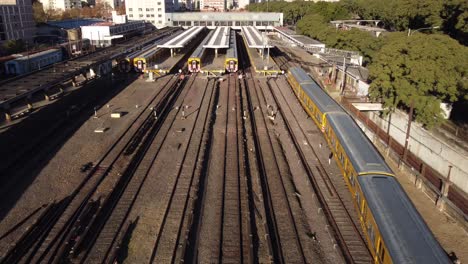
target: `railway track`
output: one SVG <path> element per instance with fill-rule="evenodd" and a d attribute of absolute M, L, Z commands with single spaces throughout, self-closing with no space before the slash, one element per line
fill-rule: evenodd
<path fill-rule="evenodd" d="M 82 239 L 87 242 L 87 248 L 82 253 L 78 255 L 80 262 L 97 263 L 105 263 L 114 262 L 117 254 L 119 244 L 123 239 L 125 232 L 123 228 L 128 220 L 128 216 L 147 177 L 154 161 L 161 151 L 162 144 L 169 135 L 170 129 L 178 117 L 178 112 L 184 110 L 180 108 L 176 111 L 171 111 L 173 105 L 179 105 L 187 95 L 189 89 L 193 83 L 194 77 L 192 80 L 188 80 L 189 85 L 181 84 L 172 95 L 164 109 L 158 109 L 159 114 L 158 119 L 164 121 L 158 126 L 154 126 L 142 142 L 137 154 L 141 153 L 137 159 L 133 159 L 134 163 L 129 166 L 122 174 L 120 181 L 116 184 L 112 192 L 107 199 L 111 202 L 107 206 L 108 213 L 104 210 L 101 218 L 104 223 L 97 223 L 96 227 L 96 232 L 89 232 L 91 235 L 90 239 Z"/>
<path fill-rule="evenodd" d="M 188 131 L 187 136 L 186 143 L 183 143 L 184 153 L 180 161 L 177 161 L 177 167 L 174 179 L 168 179 L 167 184 L 164 188 L 168 190 L 164 196 L 160 198 L 162 206 L 162 215 L 153 221 L 158 228 L 156 232 L 157 236 L 154 248 L 151 254 L 151 263 L 167 263 L 182 262 L 185 254 L 187 242 L 187 236 L 194 206 L 192 197 L 195 192 L 199 182 L 198 178 L 197 167 L 199 160 L 203 158 L 203 148 L 204 136 L 211 123 L 210 112 L 213 108 L 216 90 L 215 89 L 216 84 L 214 80 L 204 80 L 198 79 L 194 89 L 200 89 L 201 95 L 195 105 L 192 105 L 196 112 L 190 120 L 182 121 L 189 124 L 184 125 Z M 204 86 L 202 90 L 200 86 Z"/>
<path fill-rule="evenodd" d="M 293 214 L 293 210 L 298 210 L 298 204 L 294 197 L 289 197 L 285 181 L 290 181 L 285 178 L 288 173 L 284 158 L 281 153 L 281 148 L 275 138 L 270 135 L 267 116 L 271 111 L 268 107 L 260 87 L 251 79 L 247 79 L 244 83 L 247 93 L 252 129 L 254 136 L 257 159 L 259 165 L 264 203 L 268 225 L 268 237 L 271 241 L 271 253 L 273 257 L 273 262 L 278 263 L 306 263 L 312 261 L 309 256 L 308 249 L 311 241 L 307 241 L 305 226 L 298 217 Z M 241 61 L 245 61 L 247 57 L 245 49 L 240 48 Z M 252 77 L 255 73 L 244 64 L 244 68 Z"/>
<path fill-rule="evenodd" d="M 310 142 L 310 137 L 302 126 L 288 101 L 285 91 L 279 88 L 278 80 L 268 80 L 267 84 L 281 115 L 286 126 L 300 155 L 300 159 L 307 172 L 310 181 L 319 201 L 323 208 L 325 214 L 333 229 L 335 235 L 335 239 L 340 247 L 347 262 L 352 263 L 370 263 L 372 259 L 364 238 L 360 227 L 357 221 L 357 215 L 353 206 L 349 192 L 341 176 L 339 177 L 330 177 L 326 167 L 323 165 L 325 157 L 317 153 L 312 146 L 318 145 Z M 284 57 L 280 57 L 280 63 L 284 65 L 288 62 Z M 288 86 L 287 82 L 282 80 L 281 87 Z M 319 134 L 318 128 L 314 128 Z M 338 170 L 337 174 L 342 175 Z"/>
<path fill-rule="evenodd" d="M 240 113 L 239 97 L 235 94 L 238 94 L 237 73 L 228 77 L 228 99 L 226 124 L 224 182 L 223 180 L 222 227 L 221 234 L 222 252 L 221 263 L 249 263 L 249 254 L 243 256 L 243 244 L 247 242 L 245 238 L 246 234 L 249 234 L 249 229 L 245 230 L 245 223 L 242 222 L 242 216 L 246 213 L 242 210 L 241 201 L 247 197 L 241 195 L 241 181 L 245 179 L 242 176 L 244 171 L 242 150 L 242 142 L 240 139 L 239 128 L 242 124 Z"/>
<path fill-rule="evenodd" d="M 99 185 L 108 175 L 112 173 L 113 166 L 117 164 L 119 159 L 124 157 L 128 160 L 128 156 L 123 155 L 130 144 L 141 131 L 147 129 L 147 123 L 154 119 L 153 111 L 148 108 L 159 102 L 159 107 L 171 93 L 171 88 L 179 82 L 174 78 L 167 82 L 165 88 L 155 95 L 155 96 L 146 107 L 147 111 L 142 111 L 109 149 L 104 156 L 88 174 L 82 182 L 73 193 L 62 201 L 58 202 L 54 209 L 52 214 L 46 215 L 37 222 L 30 230 L 36 230 L 36 235 L 32 236 L 27 231 L 15 246 L 11 248 L 3 258 L 1 263 L 22 262 L 26 263 L 45 260 L 47 259 L 52 260 L 64 253 L 64 247 L 76 227 L 75 223 L 81 220 L 80 217 L 91 209 L 88 204 L 90 198 Z M 37 225 L 41 222 L 41 226 Z"/>

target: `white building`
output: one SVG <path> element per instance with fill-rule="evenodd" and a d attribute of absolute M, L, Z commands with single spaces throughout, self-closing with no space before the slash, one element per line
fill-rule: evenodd
<path fill-rule="evenodd" d="M 31 40 L 35 33 L 35 23 L 33 19 L 32 8 L 32 4 L 31 0 L 4 0 L 0 2 L 0 42 L 7 40 L 22 39 L 27 40 Z"/>
<path fill-rule="evenodd" d="M 100 22 L 87 26 L 81 26 L 82 39 L 90 39 L 92 45 L 103 47 L 112 45 L 113 40 L 122 38 L 143 32 L 145 28 L 145 21 L 127 21 L 127 20 L 125 15 L 117 15 L 115 10 L 113 12 L 113 22 Z"/>
<path fill-rule="evenodd" d="M 58 10 L 62 10 L 74 8 L 80 8 L 82 7 L 81 2 L 81 0 L 40 0 L 41 4 L 42 3 L 44 10 L 53 9 Z"/>
<path fill-rule="evenodd" d="M 167 21 L 166 14 L 178 8 L 178 0 L 126 0 L 125 3 L 126 9 L 126 13 L 129 20 L 143 20 L 151 23 L 158 28 L 164 27 L 169 21 Z"/>

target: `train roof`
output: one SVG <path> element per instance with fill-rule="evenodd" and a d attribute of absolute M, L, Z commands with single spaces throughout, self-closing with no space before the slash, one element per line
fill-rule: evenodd
<path fill-rule="evenodd" d="M 205 51 L 205 47 L 204 46 L 211 38 L 213 36 L 214 30 L 211 30 L 209 33 L 198 46 L 195 50 L 191 55 L 190 58 L 201 58 L 204 51 Z"/>
<path fill-rule="evenodd" d="M 313 81 L 310 76 L 308 76 L 306 72 L 301 68 L 297 67 L 293 67 L 289 68 L 290 73 L 295 77 L 296 81 L 298 81 L 298 83 L 303 83 L 308 81 L 311 82 Z"/>
<path fill-rule="evenodd" d="M 37 58 L 41 58 L 46 56 L 53 55 L 63 52 L 59 49 L 49 49 L 43 51 L 28 55 L 17 56 L 15 59 L 12 60 L 16 61 L 33 60 Z"/>
<path fill-rule="evenodd" d="M 140 50 L 135 51 L 131 53 L 126 56 L 128 58 L 132 58 L 141 57 L 148 56 L 143 54 L 151 50 L 154 50 L 155 47 L 163 42 L 168 41 L 178 35 L 179 34 L 175 33 L 158 40 L 144 47 Z"/>
<path fill-rule="evenodd" d="M 427 264 L 438 263 L 451 263 L 444 250 L 437 241 L 397 180 L 393 177 L 372 175 L 358 177 L 359 184 L 366 198 L 366 201 L 375 219 L 393 262 L 394 263 L 423 263 Z"/>
<path fill-rule="evenodd" d="M 149 45 L 144 47 L 140 50 L 135 51 L 127 55 L 126 58 L 133 58 L 137 57 L 141 54 L 145 52 L 153 47 L 154 47 L 155 44 L 151 44 Z"/>
<path fill-rule="evenodd" d="M 353 119 L 348 114 L 343 112 L 344 113 L 331 113 L 327 114 L 327 119 L 330 125 L 333 129 L 336 135 L 358 174 L 365 173 L 375 173 L 377 172 L 393 174 L 393 173 L 386 163 L 384 159 L 370 141 Z"/>
<path fill-rule="evenodd" d="M 139 58 L 147 58 L 151 56 L 159 50 L 161 49 L 155 44 L 154 45 L 150 45 L 152 46 L 148 49 L 144 51 L 140 54 L 134 57 Z"/>
<path fill-rule="evenodd" d="M 344 112 L 344 110 L 323 90 L 303 69 L 298 67 L 290 68 L 290 72 L 298 82 L 302 88 L 309 97 L 317 106 L 322 113 L 335 112 Z"/>
<path fill-rule="evenodd" d="M 230 48 L 228 49 L 227 50 L 226 54 L 226 58 L 237 58 L 238 56 L 237 49 L 236 34 L 234 30 L 231 30 L 230 44 Z"/>

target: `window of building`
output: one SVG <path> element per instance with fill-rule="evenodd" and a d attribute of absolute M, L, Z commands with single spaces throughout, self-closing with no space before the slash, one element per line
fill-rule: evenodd
<path fill-rule="evenodd" d="M 158 17 L 161 18 L 163 16 L 160 14 L 158 14 Z"/>
<path fill-rule="evenodd" d="M 155 15 L 153 14 L 151 14 L 151 17 L 155 17 Z"/>
<path fill-rule="evenodd" d="M 138 11 L 143 11 L 143 9 L 142 8 L 138 8 Z"/>
<path fill-rule="evenodd" d="M 157 5 L 161 5 L 161 2 L 157 2 Z"/>
<path fill-rule="evenodd" d="M 129 8 L 129 11 L 133 11 L 133 8 Z"/>
<path fill-rule="evenodd" d="M 133 17 L 133 14 L 129 14 L 129 17 Z"/>
<path fill-rule="evenodd" d="M 162 21 L 160 20 L 157 22 L 160 24 L 162 24 Z"/>
<path fill-rule="evenodd" d="M 146 17 L 149 18 L 150 16 L 150 14 L 147 14 Z"/>
<path fill-rule="evenodd" d="M 142 14 L 140 14 L 139 17 L 141 18 L 145 15 Z"/>

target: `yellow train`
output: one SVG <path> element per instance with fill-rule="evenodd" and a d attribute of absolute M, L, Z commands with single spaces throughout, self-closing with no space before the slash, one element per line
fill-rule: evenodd
<path fill-rule="evenodd" d="M 354 204 L 372 256 L 374 263 L 452 263 L 446 253 L 435 238 L 386 163 L 384 159 L 350 116 L 300 68 L 294 67 L 289 69 L 287 79 L 303 107 L 323 133 L 336 160 L 354 200 Z"/>
<path fill-rule="evenodd" d="M 228 50 L 227 48 L 226 55 L 225 64 L 225 68 L 227 72 L 237 72 L 238 68 L 238 58 L 237 47 L 236 34 L 234 30 L 231 31 L 230 42 L 230 46 Z"/>

